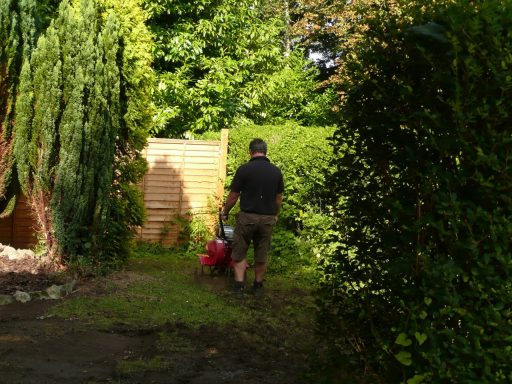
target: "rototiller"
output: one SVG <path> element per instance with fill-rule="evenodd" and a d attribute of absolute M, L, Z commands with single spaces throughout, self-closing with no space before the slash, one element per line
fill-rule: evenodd
<path fill-rule="evenodd" d="M 221 210 L 219 210 L 219 226 L 216 239 L 209 240 L 206 245 L 207 254 L 198 254 L 199 260 L 201 267 L 201 272 L 204 273 L 204 267 L 207 266 L 211 273 L 218 271 L 224 273 L 229 272 L 233 265 L 231 257 L 234 228 L 231 226 L 223 224 Z"/>

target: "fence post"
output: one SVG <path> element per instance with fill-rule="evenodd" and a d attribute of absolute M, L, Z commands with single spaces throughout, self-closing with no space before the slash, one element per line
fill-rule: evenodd
<path fill-rule="evenodd" d="M 219 176 L 217 190 L 217 195 L 222 203 L 224 192 L 224 185 L 226 177 L 227 156 L 228 146 L 228 135 L 229 129 L 222 129 L 221 132 L 220 153 L 219 156 Z"/>

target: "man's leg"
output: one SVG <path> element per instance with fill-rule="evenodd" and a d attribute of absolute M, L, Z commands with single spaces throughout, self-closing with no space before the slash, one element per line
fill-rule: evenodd
<path fill-rule="evenodd" d="M 264 293 L 263 281 L 265 276 L 267 266 L 267 262 L 258 262 L 258 260 L 255 264 L 255 277 L 252 288 L 252 293 L 256 296 L 262 296 Z"/>
<path fill-rule="evenodd" d="M 252 231 L 255 225 L 247 225 L 247 219 L 242 211 L 237 214 L 233 242 L 233 248 L 231 256 L 233 261 L 234 277 L 234 291 L 235 295 L 240 297 L 243 296 L 243 292 L 245 284 L 245 274 L 248 264 L 246 258 L 247 251 L 252 237 Z"/>
<path fill-rule="evenodd" d="M 245 278 L 245 273 L 248 266 L 247 260 L 245 259 L 244 259 L 240 261 L 234 261 L 234 267 L 233 265 L 234 273 L 234 278 L 235 282 L 244 282 Z"/>
<path fill-rule="evenodd" d="M 262 283 L 264 279 L 267 267 L 267 263 L 265 262 L 256 262 L 255 265 L 255 281 L 258 283 Z"/>
<path fill-rule="evenodd" d="M 273 227 L 272 222 L 273 217 L 269 217 L 265 216 L 260 222 L 253 238 L 255 253 L 255 279 L 253 285 L 253 293 L 259 296 L 263 295 L 263 283 L 267 268 L 267 259 L 271 241 L 272 227 Z"/>

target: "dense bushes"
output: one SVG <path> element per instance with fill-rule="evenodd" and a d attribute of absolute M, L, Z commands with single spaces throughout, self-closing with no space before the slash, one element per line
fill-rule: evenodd
<path fill-rule="evenodd" d="M 233 120 L 244 116 L 259 124 L 276 124 L 288 120 L 300 121 L 304 125 L 329 125 L 331 114 L 330 109 L 334 96 L 333 92 L 319 89 L 318 72 L 314 65 L 308 61 L 303 50 L 295 49 L 290 52 L 290 41 L 286 44 L 282 41 L 289 32 L 288 21 L 280 20 L 279 11 L 274 10 L 265 18 L 263 9 L 266 4 L 276 6 L 275 2 L 235 0 L 199 1 L 141 0 L 149 16 L 149 24 L 155 36 L 155 69 L 158 85 L 153 96 L 156 107 L 154 134 L 160 137 L 187 137 L 191 134 L 199 134 L 209 131 L 217 131 L 225 127 L 234 127 Z"/>
<path fill-rule="evenodd" d="M 325 127 L 303 127 L 293 123 L 289 123 L 281 126 L 261 126 L 250 124 L 243 124 L 238 128 L 230 130 L 229 136 L 228 171 L 226 186 L 228 188 L 236 170 L 239 166 L 248 161 L 250 157 L 248 147 L 250 141 L 257 136 L 263 139 L 268 143 L 268 158 L 282 170 L 285 181 L 285 190 L 283 196 L 283 204 L 278 223 L 274 233 L 271 254 L 272 260 L 269 266 L 270 270 L 284 270 L 297 265 L 311 264 L 313 254 L 318 252 L 319 238 L 315 236 L 306 236 L 314 230 L 324 231 L 322 213 L 325 209 L 324 192 L 325 175 L 328 171 L 332 152 L 328 140 L 334 129 Z"/>
<path fill-rule="evenodd" d="M 479 383 L 511 382 L 512 298 L 511 274 L 512 270 L 512 227 L 510 123 L 512 119 L 512 3 L 500 1 L 453 2 L 449 1 L 417 1 L 403 6 L 400 17 L 385 13 L 373 13 L 362 42 L 347 60 L 343 75 L 349 80 L 342 87 L 344 120 L 335 134 L 337 172 L 328 181 L 337 198 L 337 226 L 348 235 L 332 256 L 325 259 L 326 295 L 324 324 L 333 345 L 340 345 L 342 322 L 359 332 L 351 341 L 364 351 L 373 366 L 381 368 L 390 382 Z"/>

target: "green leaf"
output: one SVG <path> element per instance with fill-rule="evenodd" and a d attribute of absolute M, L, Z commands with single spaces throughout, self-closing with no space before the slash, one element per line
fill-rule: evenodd
<path fill-rule="evenodd" d="M 411 357 L 411 353 L 406 351 L 400 351 L 400 352 L 394 355 L 394 356 L 401 364 L 406 366 L 410 366 L 412 362 Z"/>
<path fill-rule="evenodd" d="M 420 346 L 421 345 L 428 339 L 426 338 L 428 338 L 426 334 L 417 332 L 416 331 L 414 335 Z"/>
<path fill-rule="evenodd" d="M 449 43 L 449 42 L 445 35 L 445 29 L 442 25 L 432 22 L 426 23 L 428 24 L 418 26 L 414 26 L 410 28 L 411 32 L 417 35 L 425 37 L 430 38 L 440 43 Z"/>
<path fill-rule="evenodd" d="M 404 333 L 400 333 L 397 337 L 395 341 L 395 345 L 396 344 L 404 346 L 410 346 L 412 343 L 411 339 L 407 337 L 408 336 Z"/>
<path fill-rule="evenodd" d="M 417 374 L 411 378 L 407 380 L 407 384 L 418 384 L 423 383 L 426 378 L 427 378 L 427 374 L 423 374 L 421 375 Z"/>
<path fill-rule="evenodd" d="M 432 303 L 432 299 L 429 297 L 425 297 L 424 299 L 424 303 L 428 306 Z"/>

